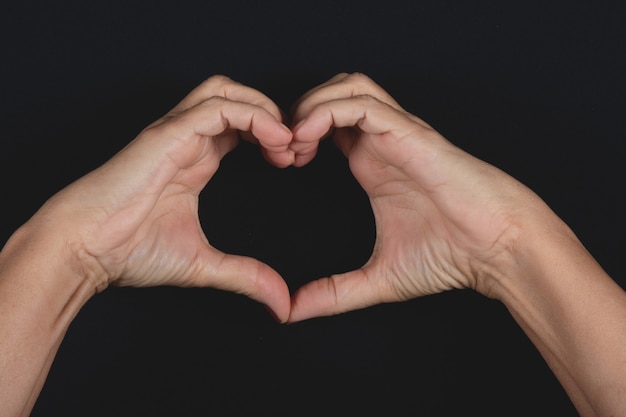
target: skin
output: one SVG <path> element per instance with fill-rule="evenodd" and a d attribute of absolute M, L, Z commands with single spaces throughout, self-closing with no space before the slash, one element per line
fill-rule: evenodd
<path fill-rule="evenodd" d="M 56 194 L 24 225 L 8 241 L 0 254 L 0 413 L 4 416 L 28 416 L 39 393 L 59 345 L 71 321 L 91 296 L 111 285 L 142 287 L 164 285 L 188 287 L 206 286 L 244 294 L 266 305 L 281 322 L 287 321 L 290 309 L 290 295 L 286 283 L 272 268 L 254 259 L 226 254 L 212 247 L 201 229 L 197 214 L 199 193 L 216 171 L 222 157 L 236 146 L 240 132 L 249 132 L 246 137 L 259 143 L 267 160 L 278 167 L 290 166 L 294 156 L 288 147 L 293 135 L 281 121 L 281 113 L 274 103 L 259 92 L 220 75 L 209 79 L 193 91 L 165 116 L 144 130 L 139 136 L 105 164 Z"/>
<path fill-rule="evenodd" d="M 0 253 L 0 411 L 6 416 L 27 416 L 37 398 L 62 339 L 73 318 L 90 297 L 110 285 L 149 286 L 162 285 L 207 286 L 240 293 L 267 305 L 279 322 L 293 322 L 345 312 L 387 302 L 397 302 L 457 288 L 471 288 L 503 303 L 539 350 L 583 416 L 626 415 L 626 294 L 599 266 L 568 227 L 536 194 L 507 174 L 457 148 L 420 119 L 406 111 L 379 86 L 363 74 L 340 74 L 305 94 L 293 107 L 291 130 L 282 124 L 281 111 L 264 94 L 221 76 L 212 77 L 189 94 L 172 111 L 148 127 L 112 159 L 55 195 L 11 237 Z M 198 195 L 219 167 L 220 158 L 235 147 L 240 137 L 258 143 L 266 160 L 277 167 L 303 166 L 314 158 L 320 141 L 330 136 L 348 159 L 354 175 L 370 198 L 378 232 L 372 258 L 360 269 L 310 282 L 291 295 L 283 279 L 270 267 L 254 259 L 222 253 L 211 246 L 197 219 Z"/>
<path fill-rule="evenodd" d="M 304 165 L 314 157 L 321 136 L 331 136 L 349 160 L 350 169 L 369 197 L 376 221 L 377 237 L 371 258 L 361 269 L 311 282 L 297 290 L 293 297 L 289 322 L 295 322 L 318 316 L 332 315 L 381 303 L 402 301 L 455 288 L 471 288 L 504 304 L 547 361 L 582 416 L 626 416 L 626 294 L 601 268 L 565 223 L 532 191 L 505 173 L 457 148 L 417 117 L 408 113 L 378 85 L 362 74 L 340 74 L 309 92 L 295 106 L 292 148 L 296 154 L 295 165 Z"/>

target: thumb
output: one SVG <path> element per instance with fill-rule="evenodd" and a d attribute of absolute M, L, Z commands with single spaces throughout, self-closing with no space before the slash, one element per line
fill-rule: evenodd
<path fill-rule="evenodd" d="M 276 320 L 282 323 L 287 321 L 290 311 L 290 294 L 287 284 L 275 270 L 266 264 L 251 257 L 227 254 L 213 248 L 209 247 L 206 254 L 206 267 L 200 269 L 192 280 L 195 286 L 211 287 L 244 295 L 265 305 L 273 315 Z"/>
<path fill-rule="evenodd" d="M 337 274 L 310 282 L 299 288 L 293 296 L 291 302 L 291 311 L 288 322 L 292 323 L 315 317 L 334 315 L 371 306 L 383 302 L 383 291 L 369 279 L 367 269 L 359 269 L 347 273 Z"/>

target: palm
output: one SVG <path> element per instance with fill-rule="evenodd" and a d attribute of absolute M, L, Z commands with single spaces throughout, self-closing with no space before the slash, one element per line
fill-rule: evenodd
<path fill-rule="evenodd" d="M 158 171 L 144 176 L 142 180 L 130 183 L 123 194 L 116 189 L 113 197 L 118 206 L 111 210 L 88 210 L 97 214 L 88 223 L 99 225 L 98 240 L 86 242 L 87 250 L 96 256 L 109 275 L 119 277 L 115 284 L 136 286 L 169 284 L 178 285 L 193 285 L 186 281 L 193 275 L 194 269 L 201 268 L 212 250 L 205 238 L 199 224 L 197 212 L 197 195 L 219 166 L 219 157 L 208 149 L 200 138 L 193 138 L 181 149 L 199 159 L 191 165 L 180 161 L 189 160 L 188 155 L 176 155 L 154 165 Z M 101 195 L 92 195 L 90 207 L 98 207 Z M 97 170 L 91 177 L 93 181 L 99 181 L 102 176 Z M 83 201 L 90 200 L 83 194 Z M 111 200 L 110 196 L 104 195 L 106 199 Z M 145 193 L 139 190 L 152 190 Z M 127 176 L 134 176 L 132 171 Z M 110 162 L 116 164 L 115 159 Z"/>
<path fill-rule="evenodd" d="M 163 202 L 128 240 L 122 249 L 128 252 L 123 259 L 126 259 L 120 279 L 115 284 L 122 285 L 142 286 L 169 285 L 186 286 L 193 285 L 192 277 L 197 276 L 198 270 L 207 266 L 208 256 L 212 249 L 206 240 L 197 220 L 197 204 L 193 195 L 180 195 L 176 197 L 170 197 L 171 202 Z"/>
<path fill-rule="evenodd" d="M 369 196 L 376 223 L 377 233 L 375 247 L 369 262 L 361 270 L 372 280 L 382 281 L 378 285 L 388 289 L 384 301 L 401 301 L 423 295 L 436 293 L 459 285 L 442 271 L 450 272 L 456 268 L 449 254 L 444 252 L 452 246 L 453 237 L 447 232 L 446 221 L 428 196 L 400 170 L 384 163 L 371 144 L 380 143 L 380 138 L 364 134 L 351 151 L 349 158 L 351 170 Z"/>
<path fill-rule="evenodd" d="M 440 176 L 436 169 L 430 171 L 430 177 L 422 179 L 425 185 L 419 184 L 404 171 L 385 162 L 387 139 L 377 135 L 362 133 L 351 150 L 349 156 L 351 170 L 369 196 L 376 222 L 377 230 L 375 249 L 369 262 L 361 270 L 371 279 L 384 281 L 383 285 L 391 290 L 387 295 L 387 301 L 403 300 L 455 288 L 472 286 L 473 262 L 495 256 L 500 249 L 500 240 L 509 226 L 510 219 L 498 217 L 498 213 L 512 211 L 502 210 L 504 204 L 509 204 L 504 196 L 492 199 L 490 207 L 472 195 L 471 184 L 460 182 L 452 184 L 453 179 Z M 487 178 L 481 185 L 488 187 L 493 178 Z M 468 154 L 459 153 L 460 158 L 470 158 Z M 411 150 L 406 148 L 405 155 L 411 155 Z M 497 170 L 484 164 L 488 170 Z M 442 167 L 440 171 L 451 172 Z"/>
<path fill-rule="evenodd" d="M 296 321 L 319 315 L 335 314 L 384 302 L 395 302 L 456 288 L 475 287 L 482 261 L 493 259 L 507 246 L 507 238 L 503 239 L 511 220 L 498 214 L 515 212 L 503 206 L 517 200 L 502 195 L 494 197 L 488 193 L 489 201 L 476 197 L 478 189 L 462 175 L 456 176 L 454 166 L 470 163 L 479 166 L 481 171 L 472 176 L 485 191 L 495 182 L 500 186 L 509 178 L 499 174 L 496 169 L 474 159 L 441 139 L 437 139 L 447 153 L 445 161 L 437 160 L 434 164 L 421 154 L 419 140 L 397 140 L 400 136 L 395 133 L 367 133 L 356 128 L 337 129 L 334 139 L 349 159 L 351 171 L 369 196 L 376 223 L 376 240 L 372 256 L 361 269 L 312 282 L 298 290 L 293 299 L 291 320 Z M 411 164 L 419 166 L 418 170 L 412 169 Z"/>
<path fill-rule="evenodd" d="M 360 269 L 311 282 L 299 289 L 293 297 L 290 321 L 294 322 L 316 316 L 336 314 L 384 302 L 398 301 L 455 288 L 489 285 L 489 280 L 479 279 L 493 273 L 493 260 L 506 255 L 515 242 L 524 207 L 528 206 L 530 193 L 520 183 L 496 168 L 467 154 L 447 141 L 425 122 L 404 110 L 393 98 L 370 79 L 360 74 L 340 74 L 305 94 L 295 109 L 294 149 L 300 154 L 299 165 L 307 163 L 314 155 L 319 139 L 332 131 L 336 144 L 349 159 L 351 171 L 369 196 L 375 218 L 377 235 L 374 250 L 368 262 Z"/>
<path fill-rule="evenodd" d="M 110 284 L 137 286 L 205 286 L 243 294 L 267 305 L 281 322 L 287 319 L 290 307 L 288 287 L 277 272 L 267 265 L 253 258 L 226 254 L 210 246 L 201 228 L 198 217 L 198 195 L 218 168 L 221 159 L 237 145 L 241 134 L 259 144 L 266 160 L 279 168 L 292 164 L 294 155 L 288 147 L 293 135 L 282 122 L 281 110 L 268 98 L 256 90 L 221 76 L 214 76 L 202 83 L 167 114 L 146 128 L 128 145 L 106 163 L 60 192 L 42 211 L 50 218 L 66 219 L 56 227 L 70 227 L 72 232 L 65 244 L 82 275 L 89 276 L 96 290 L 101 290 Z"/>

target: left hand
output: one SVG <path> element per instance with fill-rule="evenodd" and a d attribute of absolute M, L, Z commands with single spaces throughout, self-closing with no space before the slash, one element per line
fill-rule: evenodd
<path fill-rule="evenodd" d="M 519 237 L 519 225 L 529 224 L 529 219 L 550 219 L 550 224 L 558 223 L 549 208 L 529 189 L 507 174 L 461 150 L 448 141 L 420 118 L 407 112 L 381 87 L 362 74 L 340 74 L 306 93 L 294 108 L 294 138 L 290 146 L 296 154 L 295 165 L 302 166 L 314 158 L 320 139 L 330 135 L 347 158 L 352 173 L 368 195 L 376 222 L 376 239 L 371 257 L 362 268 L 310 282 L 297 290 L 292 299 L 290 322 L 363 308 L 385 302 L 397 302 L 458 288 L 472 288 L 488 296 L 498 298 L 502 296 L 501 271 L 510 271 L 517 259 L 512 251 Z"/>

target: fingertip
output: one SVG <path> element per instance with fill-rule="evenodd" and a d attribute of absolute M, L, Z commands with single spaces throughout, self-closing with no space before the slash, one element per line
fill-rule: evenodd
<path fill-rule="evenodd" d="M 272 267 L 264 263 L 257 261 L 265 271 L 260 277 L 262 279 L 258 281 L 261 285 L 258 289 L 258 300 L 266 306 L 270 311 L 275 320 L 280 323 L 285 323 L 289 317 L 291 309 L 291 303 L 289 287 L 281 275 Z"/>
<path fill-rule="evenodd" d="M 274 146 L 284 146 L 288 145 L 292 137 L 292 130 L 282 122 L 280 118 L 262 109 L 251 116 L 249 130 L 262 142 Z"/>
<path fill-rule="evenodd" d="M 288 324 L 289 314 L 288 312 L 287 315 L 283 314 L 280 315 L 275 312 L 272 308 L 267 305 L 264 305 L 265 308 L 274 321 L 278 323 L 279 324 Z"/>
<path fill-rule="evenodd" d="M 281 320 L 268 305 L 264 305 L 265 308 L 270 315 L 274 320 L 280 324 L 282 324 Z"/>
<path fill-rule="evenodd" d="M 323 137 L 325 132 L 317 132 L 319 128 L 316 129 L 315 122 L 314 124 L 310 118 L 306 118 L 301 120 L 291 129 L 292 133 L 292 146 L 294 144 L 303 143 L 307 144 L 319 141 Z"/>
<path fill-rule="evenodd" d="M 216 259 L 210 260 L 210 264 L 220 266 L 216 268 L 206 268 L 207 273 L 198 277 L 196 285 L 201 286 L 209 286 L 241 294 L 246 296 L 260 303 L 270 310 L 272 315 L 280 323 L 286 322 L 289 316 L 291 307 L 290 292 L 287 284 L 279 273 L 270 266 L 254 258 L 237 255 L 224 254 L 215 250 L 210 250 L 211 257 L 220 257 Z"/>
<path fill-rule="evenodd" d="M 331 313 L 326 311 L 318 310 L 307 307 L 303 307 L 300 303 L 294 293 L 294 298 L 292 298 L 291 310 L 285 324 L 293 324 L 309 320 L 316 318 L 325 317 L 335 315 L 340 313 Z"/>
<path fill-rule="evenodd" d="M 275 134 L 278 137 L 274 139 L 277 146 L 283 146 L 287 147 L 292 140 L 293 136 L 293 132 L 288 126 L 281 122 L 277 120 L 279 129 Z"/>
<path fill-rule="evenodd" d="M 316 154 L 316 152 L 311 152 L 313 153 L 300 154 L 296 154 L 294 155 L 294 159 L 293 166 L 297 167 L 301 167 L 306 165 L 313 160 Z"/>
<path fill-rule="evenodd" d="M 329 278 L 323 278 L 311 282 L 297 289 L 291 297 L 291 308 L 287 323 L 291 324 L 314 318 L 314 317 L 325 316 L 334 314 L 326 309 L 326 301 L 319 293 L 320 284 L 327 281 Z"/>
<path fill-rule="evenodd" d="M 288 149 L 284 151 L 278 152 L 270 151 L 262 147 L 262 153 L 265 160 L 272 165 L 278 168 L 286 168 L 295 164 L 296 159 L 296 155 L 292 150 Z"/>
<path fill-rule="evenodd" d="M 299 120 L 291 127 L 291 130 L 295 136 L 297 133 L 306 122 L 307 120 L 308 119 L 304 118 Z"/>
<path fill-rule="evenodd" d="M 287 285 L 281 277 L 280 280 L 284 285 L 280 286 L 283 287 L 275 292 L 277 293 L 269 296 L 264 304 L 269 313 L 276 322 L 282 324 L 287 323 L 291 312 L 291 302 Z"/>
<path fill-rule="evenodd" d="M 315 123 L 309 123 L 310 119 L 302 119 L 292 128 L 293 136 L 290 146 L 294 153 L 294 166 L 301 167 L 307 164 L 314 159 L 317 154 L 319 143 L 334 132 L 331 126 L 315 126 Z"/>
<path fill-rule="evenodd" d="M 292 130 L 284 123 L 280 121 L 279 120 L 279 124 L 281 128 L 287 136 L 291 138 L 292 134 Z"/>

